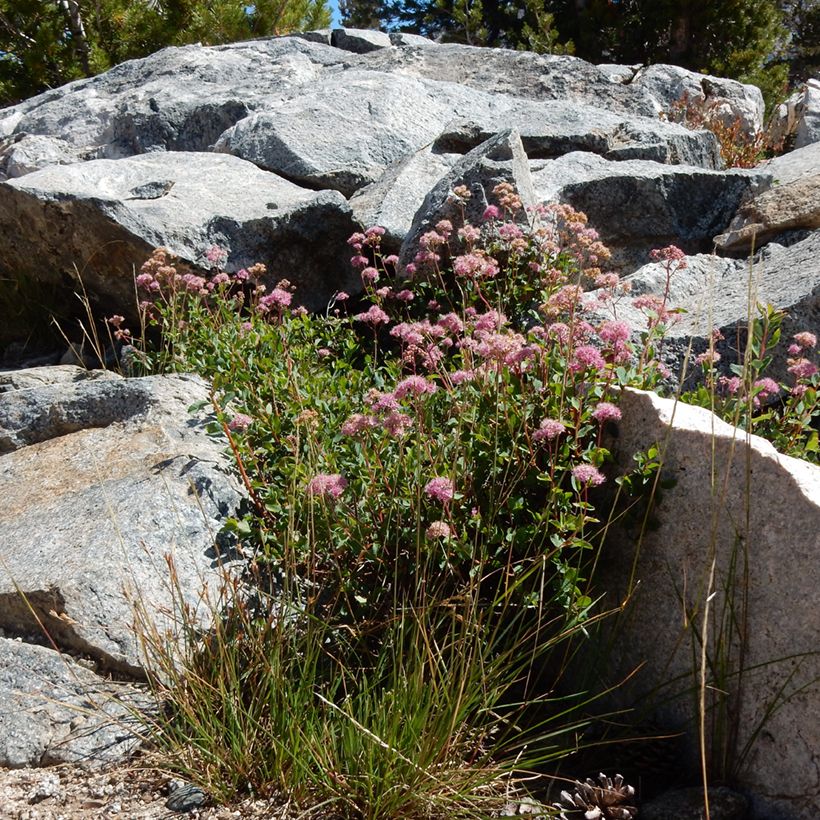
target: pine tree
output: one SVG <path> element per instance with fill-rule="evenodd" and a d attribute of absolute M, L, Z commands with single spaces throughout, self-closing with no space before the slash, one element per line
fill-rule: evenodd
<path fill-rule="evenodd" d="M 205 45 L 232 42 L 296 30 L 325 27 L 330 24 L 330 12 L 327 0 L 206 0 L 41 0 L 0 0 L 0 105 L 11 103 L 77 78 L 101 72 L 124 60 L 145 56 L 165 46 L 201 42 Z"/>
<path fill-rule="evenodd" d="M 791 83 L 797 84 L 806 80 L 813 76 L 820 76 L 820 0 L 786 0 L 782 5 L 789 34 L 785 48 L 786 58 L 789 67 Z"/>

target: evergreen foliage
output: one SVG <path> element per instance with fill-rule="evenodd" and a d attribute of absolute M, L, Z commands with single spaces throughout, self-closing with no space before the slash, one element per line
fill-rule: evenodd
<path fill-rule="evenodd" d="M 98 0 L 0 0 L 0 105 L 12 103 L 74 79 L 99 73 L 125 60 L 145 56 L 165 46 L 199 42 L 210 45 L 330 25 L 330 11 L 326 0 L 257 0 L 252 4 L 239 0 Z"/>
<path fill-rule="evenodd" d="M 790 36 L 786 50 L 792 82 L 798 83 L 806 80 L 813 76 L 820 76 L 820 0 L 791 0 L 783 3 L 783 9 Z"/>

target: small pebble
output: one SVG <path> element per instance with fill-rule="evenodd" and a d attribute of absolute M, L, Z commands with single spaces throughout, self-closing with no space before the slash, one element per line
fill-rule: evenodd
<path fill-rule="evenodd" d="M 174 786 L 171 791 L 165 805 L 169 810 L 179 813 L 187 813 L 203 806 L 207 800 L 207 796 L 202 789 L 192 784 L 183 784 Z"/>
<path fill-rule="evenodd" d="M 28 799 L 30 803 L 35 804 L 52 797 L 59 795 L 61 790 L 61 782 L 59 776 L 50 772 L 38 780 L 28 795 Z"/>

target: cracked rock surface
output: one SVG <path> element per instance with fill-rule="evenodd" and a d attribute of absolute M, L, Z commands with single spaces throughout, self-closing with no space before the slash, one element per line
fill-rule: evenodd
<path fill-rule="evenodd" d="M 135 607 L 160 629 L 167 627 L 174 612 L 168 561 L 174 564 L 178 594 L 206 621 L 210 610 L 200 597 L 206 585 L 216 586 L 229 545 L 220 542 L 219 531 L 225 517 L 236 514 L 242 498 L 222 442 L 206 435 L 207 412 L 188 413 L 190 404 L 208 399 L 208 385 L 194 376 L 158 376 L 133 379 L 90 379 L 74 383 L 34 386 L 0 393 L 0 534 L 0 627 L 7 637 L 0 643 L 0 765 L 16 766 L 71 758 L 106 745 L 122 753 L 123 744 L 86 726 L 87 701 L 94 692 L 108 692 L 109 686 L 95 671 L 140 679 L 144 673 L 135 623 Z M 96 671 L 83 668 L 55 651 L 53 647 L 87 658 Z M 58 740 L 65 753 L 52 751 Z M 26 384 L 24 371 L 17 382 Z"/>

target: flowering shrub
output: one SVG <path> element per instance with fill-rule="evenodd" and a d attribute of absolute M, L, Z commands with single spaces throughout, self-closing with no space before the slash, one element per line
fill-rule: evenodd
<path fill-rule="evenodd" d="M 294 610 L 309 615 L 305 629 L 283 637 L 271 614 L 248 613 L 237 603 L 241 640 L 229 635 L 219 657 L 235 663 L 236 696 L 251 712 L 241 680 L 259 674 L 259 692 L 295 685 L 299 716 L 317 721 L 316 749 L 329 753 L 337 736 L 351 743 L 348 719 L 368 724 L 353 703 L 387 721 L 397 697 L 408 713 L 424 703 L 423 692 L 436 691 L 435 750 L 425 788 L 441 785 L 444 762 L 463 773 L 465 758 L 488 764 L 491 735 L 497 760 L 505 722 L 502 700 L 511 685 L 524 703 L 534 682 L 553 667 L 545 654 L 593 616 L 593 593 L 588 576 L 599 546 L 599 508 L 614 483 L 608 442 L 621 416 L 617 399 L 623 386 L 652 387 L 666 374 L 656 353 L 675 312 L 668 305 L 669 280 L 686 262 L 681 250 L 670 246 L 652 255 L 666 266 L 667 286 L 662 296 L 640 296 L 633 302 L 647 318 L 638 346 L 631 327 L 619 320 L 593 321 L 583 289 L 596 287 L 598 305 L 626 297 L 626 288 L 607 267 L 609 253 L 583 215 L 564 205 L 526 210 L 510 185 L 500 184 L 480 226 L 464 222 L 465 188 L 452 192 L 453 215 L 422 236 L 415 258 L 401 271 L 398 258 L 381 253 L 383 230 L 377 226 L 351 236 L 352 265 L 361 275 L 363 297 L 335 293 L 322 317 L 293 306 L 298 295 L 286 280 L 267 290 L 261 265 L 228 275 L 224 251 L 209 251 L 210 276 L 187 274 L 160 248 L 138 275 L 145 327 L 162 330 L 163 345 L 133 351 L 133 361 L 150 369 L 194 369 L 211 379 L 219 430 L 228 437 L 253 504 L 253 519 L 229 523 L 255 550 L 255 567 L 267 568 L 285 592 L 288 620 Z M 404 732 L 415 725 L 409 718 L 398 725 L 380 723 L 355 739 L 368 750 L 343 744 L 334 763 L 300 762 L 299 769 L 331 772 L 318 790 L 333 800 L 356 780 L 334 772 L 370 755 L 390 755 L 404 767 L 400 783 L 383 788 L 404 807 L 395 816 L 410 816 L 401 791 L 417 776 L 419 739 Z M 804 333 L 794 339 L 793 366 L 805 402 L 816 400 L 805 352 L 815 343 Z M 202 686 L 201 714 L 209 720 L 234 709 L 217 702 L 225 674 Z M 266 635 L 285 653 L 275 686 L 264 681 L 272 655 Z M 470 706 L 449 714 L 452 691 L 467 691 Z M 752 382 L 750 395 L 760 401 L 774 393 L 768 381 Z M 236 768 L 238 743 L 226 750 L 226 772 Z M 312 657 L 310 688 L 301 679 L 304 656 Z M 139 344 L 116 316 L 119 339 Z M 264 740 L 257 730 L 270 719 L 255 716 L 249 733 Z M 533 631 L 509 640 L 511 622 Z M 320 622 L 318 643 L 299 643 Z M 515 750 L 504 747 L 515 761 L 529 735 L 523 733 Z M 533 742 L 530 750 L 546 758 L 557 753 Z M 276 728 L 276 755 L 286 749 L 279 741 L 289 724 Z M 360 783 L 372 790 L 377 777 L 365 770 Z M 327 709 L 317 716 L 313 682 Z M 402 689 L 410 678 L 419 686 L 410 693 Z M 301 734 L 294 746 L 313 747 Z M 765 365 L 765 343 L 755 355 Z"/>
<path fill-rule="evenodd" d="M 726 112 L 719 103 L 705 99 L 693 99 L 685 92 L 678 101 L 673 103 L 669 111 L 662 115 L 666 119 L 683 125 L 692 129 L 706 129 L 715 134 L 719 144 L 722 159 L 727 167 L 753 168 L 768 156 L 776 155 L 782 152 L 784 144 L 771 142 L 764 130 L 750 134 L 744 127 L 739 116 L 729 117 Z"/>
<path fill-rule="evenodd" d="M 785 313 L 770 306 L 758 306 L 758 316 L 752 321 L 745 361 L 730 366 L 732 375 L 717 375 L 720 356 L 714 346 L 724 337 L 717 331 L 713 334 L 710 348 L 695 359 L 703 374 L 703 385 L 681 397 L 688 402 L 710 408 L 723 419 L 743 429 L 766 438 L 781 452 L 820 464 L 820 448 L 818 441 L 820 370 L 817 363 L 817 340 L 814 334 L 805 331 L 795 334 L 787 350 L 786 370 L 790 381 L 781 383 L 766 374 L 772 364 L 774 352 L 781 340 L 781 326 Z"/>

